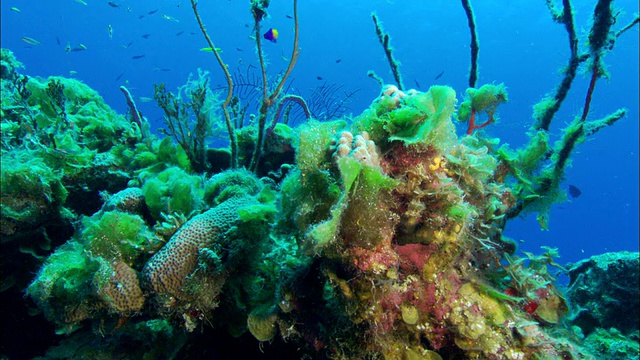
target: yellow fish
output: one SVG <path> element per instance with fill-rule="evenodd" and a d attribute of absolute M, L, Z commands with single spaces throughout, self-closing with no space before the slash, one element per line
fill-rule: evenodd
<path fill-rule="evenodd" d="M 21 11 L 19 8 L 15 7 L 11 7 L 10 10 L 17 13 L 20 13 Z"/>
<path fill-rule="evenodd" d="M 81 0 L 74 0 L 78 3 L 86 6 L 87 5 L 88 5 L 85 1 Z"/>
<path fill-rule="evenodd" d="M 207 52 L 213 52 L 213 51 L 211 47 L 203 47 L 205 48 L 201 48 L 200 51 Z M 219 53 L 222 53 L 223 50 L 221 48 L 215 47 L 215 51 Z"/>
<path fill-rule="evenodd" d="M 168 15 L 164 14 L 163 13 L 162 17 L 167 20 L 171 21 L 175 21 L 178 22 L 180 21 Z"/>
<path fill-rule="evenodd" d="M 26 43 L 32 45 L 39 45 L 42 44 L 38 41 L 32 38 L 25 36 L 20 39 Z"/>
<path fill-rule="evenodd" d="M 85 45 L 81 43 L 80 45 L 79 43 L 79 48 L 80 48 L 84 50 L 88 49 L 87 48 Z"/>

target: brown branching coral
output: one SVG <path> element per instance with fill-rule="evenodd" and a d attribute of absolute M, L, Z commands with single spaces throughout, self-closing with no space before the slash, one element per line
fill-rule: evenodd
<path fill-rule="evenodd" d="M 396 82 L 397 86 L 400 91 L 404 90 L 404 86 L 401 74 L 399 70 L 400 63 L 394 58 L 393 53 L 393 49 L 390 44 L 390 35 L 384 31 L 376 13 L 372 13 L 371 16 L 375 26 L 375 30 L 379 41 L 382 46 L 392 71 L 392 73 Z"/>
<path fill-rule="evenodd" d="M 235 136 L 233 123 L 228 108 L 229 104 L 231 103 L 233 91 L 233 81 L 227 66 L 223 61 L 218 51 L 205 28 L 197 8 L 197 0 L 191 0 L 191 3 L 193 11 L 201 31 L 224 73 L 228 86 L 227 96 L 222 104 L 222 108 L 229 138 L 231 154 L 230 163 L 230 168 L 236 168 L 237 164 L 237 144 Z"/>
<path fill-rule="evenodd" d="M 46 93 L 50 99 L 50 103 L 51 107 L 57 111 L 58 115 L 66 121 L 66 117 L 65 104 L 66 98 L 64 94 L 64 85 L 57 79 L 52 78 L 47 84 Z"/>
<path fill-rule="evenodd" d="M 297 0 L 293 0 L 294 39 L 292 51 L 287 68 L 273 90 L 269 92 L 266 69 L 266 63 L 263 57 L 261 38 L 261 22 L 267 15 L 267 9 L 270 1 L 258 0 L 252 0 L 250 9 L 254 19 L 254 25 L 256 48 L 260 65 L 262 81 L 262 101 L 259 108 L 256 145 L 249 165 L 250 171 L 257 172 L 264 145 L 269 109 L 277 104 L 287 80 L 296 64 L 299 54 L 298 42 L 299 36 L 299 27 L 297 7 Z M 232 121 L 228 107 L 231 103 L 233 98 L 233 79 L 221 57 L 219 51 L 215 47 L 204 26 L 197 8 L 197 1 L 191 0 L 192 7 L 200 28 L 205 38 L 224 73 L 228 85 L 227 90 L 227 96 L 222 106 L 229 135 L 231 151 L 231 168 L 235 168 L 237 164 L 237 146 L 234 131 L 234 122 L 237 126 L 238 120 Z M 235 104 L 232 110 L 236 115 L 241 114 L 242 110 Z"/>
<path fill-rule="evenodd" d="M 167 90 L 164 83 L 154 85 L 154 97 L 165 114 L 165 123 L 168 129 L 162 129 L 165 134 L 172 137 L 183 149 L 187 155 L 194 171 L 203 173 L 208 168 L 205 159 L 205 140 L 211 132 L 213 127 L 212 114 L 210 113 L 212 102 L 210 91 L 207 85 L 208 81 L 201 73 L 199 79 L 194 81 L 189 80 L 185 86 L 186 94 L 190 102 L 183 99 L 181 94 L 176 95 Z M 195 118 L 195 121 L 191 119 L 191 112 Z"/>
<path fill-rule="evenodd" d="M 532 208 L 539 212 L 538 219 L 544 230 L 548 226 L 547 214 L 552 204 L 562 198 L 562 194 L 559 190 L 559 184 L 564 178 L 564 173 L 570 157 L 577 145 L 585 141 L 586 137 L 593 134 L 606 126 L 614 123 L 626 114 L 626 109 L 620 109 L 603 119 L 587 122 L 591 102 L 597 79 L 607 75 L 602 60 L 605 53 L 612 48 L 617 37 L 632 26 L 638 23 L 637 18 L 617 32 L 613 32 L 611 28 L 615 23 L 617 14 L 612 13 L 611 0 L 598 0 L 593 13 L 593 24 L 589 33 L 589 53 L 578 55 L 578 39 L 575 29 L 572 6 L 570 0 L 564 0 L 562 12 L 557 9 L 552 1 L 547 1 L 547 5 L 555 21 L 564 24 L 569 36 L 570 56 L 569 63 L 563 79 L 555 93 L 534 106 L 534 115 L 535 123 L 532 129 L 538 133 L 533 135 L 528 148 L 540 147 L 534 143 L 539 143 L 541 138 L 547 137 L 540 132 L 548 133 L 551 121 L 568 93 L 580 63 L 588 60 L 591 74 L 582 112 L 563 132 L 562 136 L 551 150 L 543 154 L 539 152 L 537 156 L 529 159 L 530 164 L 525 166 L 542 169 L 534 181 L 521 182 L 516 186 L 520 188 L 518 204 L 509 210 L 508 218 L 516 217 L 527 208 Z M 518 181 L 522 181 L 522 170 L 516 167 L 512 157 L 503 157 L 503 163 Z M 548 144 L 543 145 L 550 148 Z"/>
<path fill-rule="evenodd" d="M 462 5 L 464 10 L 467 17 L 469 30 L 470 30 L 471 38 L 470 49 L 471 47 L 471 63 L 468 83 L 470 88 L 475 88 L 478 77 L 478 55 L 479 51 L 478 34 L 477 34 L 475 17 L 473 9 L 469 0 L 462 0 Z"/>
<path fill-rule="evenodd" d="M 254 15 L 254 23 L 256 43 L 256 47 L 260 63 L 263 81 L 263 100 L 259 110 L 258 119 L 258 131 L 256 144 L 249 168 L 252 172 L 257 172 L 260 159 L 262 154 L 269 107 L 275 106 L 287 79 L 290 75 L 296 63 L 300 53 L 298 48 L 299 32 L 299 25 L 297 7 L 297 0 L 293 0 L 294 36 L 292 51 L 287 68 L 273 91 L 269 95 L 267 87 L 266 66 L 263 58 L 261 46 L 260 22 L 263 18 L 269 1 L 252 1 L 252 12 Z"/>

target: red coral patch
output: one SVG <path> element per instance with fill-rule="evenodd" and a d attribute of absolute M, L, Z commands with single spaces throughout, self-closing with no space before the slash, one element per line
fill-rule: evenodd
<path fill-rule="evenodd" d="M 404 272 L 411 273 L 420 273 L 426 262 L 434 251 L 433 245 L 415 244 L 408 244 L 406 245 L 395 245 L 394 248 L 401 260 L 400 267 Z"/>

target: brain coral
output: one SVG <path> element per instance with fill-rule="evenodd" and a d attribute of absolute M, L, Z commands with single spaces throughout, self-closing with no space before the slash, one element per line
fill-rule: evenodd
<path fill-rule="evenodd" d="M 96 276 L 96 283 L 101 284 L 97 292 L 110 308 L 116 310 L 122 314 L 127 314 L 140 310 L 144 304 L 145 299 L 139 285 L 138 277 L 136 271 L 123 262 L 119 261 L 104 267 L 103 271 L 99 271 Z"/>
<path fill-rule="evenodd" d="M 233 224 L 238 218 L 238 208 L 258 203 L 255 198 L 248 196 L 237 196 L 224 201 L 217 206 L 193 218 L 186 223 L 176 232 L 165 246 L 148 261 L 143 270 L 143 283 L 148 290 L 160 294 L 170 295 L 182 300 L 188 300 L 188 296 L 183 292 L 183 286 L 187 277 L 195 270 L 198 263 L 198 251 L 220 240 L 222 236 Z"/>
<path fill-rule="evenodd" d="M 109 211 L 116 210 L 136 214 L 140 214 L 143 206 L 145 205 L 144 200 L 144 195 L 142 189 L 135 187 L 127 188 L 112 195 L 107 199 L 103 206 L 103 211 Z"/>

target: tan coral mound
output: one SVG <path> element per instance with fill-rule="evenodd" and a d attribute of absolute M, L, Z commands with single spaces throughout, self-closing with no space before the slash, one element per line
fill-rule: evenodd
<path fill-rule="evenodd" d="M 123 314 L 139 311 L 145 303 L 145 299 L 139 284 L 138 276 L 135 270 L 122 261 L 120 261 L 106 267 L 107 273 L 107 280 L 102 287 L 98 290 L 98 294 L 103 298 L 110 308 L 114 309 Z M 102 277 L 99 275 L 104 275 L 103 272 L 99 272 L 97 278 Z"/>
<path fill-rule="evenodd" d="M 195 270 L 198 263 L 198 255 L 200 250 L 216 242 L 223 233 L 232 226 L 238 217 L 238 208 L 257 201 L 250 197 L 234 197 L 203 213 L 194 217 L 186 223 L 176 232 L 165 246 L 148 261 L 143 270 L 143 279 L 146 288 L 155 293 L 173 296 L 179 299 L 187 300 L 188 296 L 183 292 L 183 286 L 187 277 Z"/>

